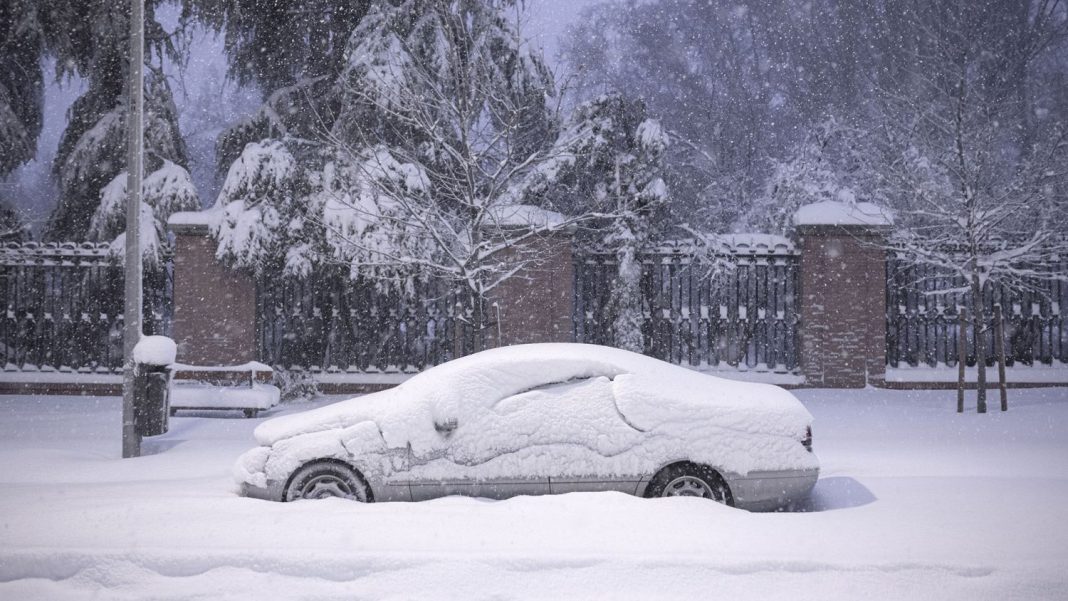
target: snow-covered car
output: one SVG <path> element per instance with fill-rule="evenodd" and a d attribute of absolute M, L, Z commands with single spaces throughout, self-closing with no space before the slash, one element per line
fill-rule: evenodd
<path fill-rule="evenodd" d="M 394 388 L 301 413 L 268 420 L 254 430 L 259 446 L 240 456 L 234 471 L 244 495 L 280 501 L 340 496 L 366 502 L 423 500 L 449 495 L 503 498 L 519 495 L 612 490 L 643 496 L 700 496 L 747 509 L 771 509 L 807 495 L 817 481 L 819 466 L 811 447 L 811 415 L 790 392 L 774 386 L 721 379 L 630 352 L 600 346 L 561 343 L 512 346 L 481 352 L 426 370 Z"/>

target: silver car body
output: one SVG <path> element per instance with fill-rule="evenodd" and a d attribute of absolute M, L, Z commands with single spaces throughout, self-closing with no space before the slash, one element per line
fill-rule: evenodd
<path fill-rule="evenodd" d="M 315 461 L 338 461 L 355 469 L 368 486 L 374 501 L 419 501 L 453 494 L 492 498 L 588 491 L 617 491 L 642 496 L 658 471 L 677 462 L 689 462 L 709 466 L 723 478 L 734 506 L 756 510 L 772 509 L 808 495 L 818 478 L 818 461 L 802 444 L 812 418 L 790 393 L 774 386 L 728 381 L 616 349 L 576 344 L 536 344 L 490 350 L 428 370 L 396 388 L 300 414 L 270 420 L 256 430 L 261 445 L 242 456 L 234 470 L 245 496 L 283 501 L 290 477 L 302 466 Z"/>

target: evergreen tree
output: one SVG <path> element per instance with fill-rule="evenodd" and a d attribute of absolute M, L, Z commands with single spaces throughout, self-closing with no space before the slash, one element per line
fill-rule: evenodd
<path fill-rule="evenodd" d="M 531 207 L 515 207 L 516 189 L 535 166 L 547 160 L 553 116 L 548 103 L 554 91 L 552 79 L 540 57 L 530 53 L 507 16 L 514 2 L 407 0 L 375 4 L 351 35 L 340 75 L 335 81 L 320 80 L 336 103 L 333 112 L 310 128 L 295 127 L 265 110 L 263 123 L 278 123 L 279 139 L 249 144 L 229 174 L 218 204 L 225 214 L 219 226 L 220 252 L 240 264 L 263 269 L 263 257 L 284 255 L 288 272 L 296 273 L 325 258 L 351 266 L 351 274 L 407 285 L 415 278 L 433 278 L 453 282 L 467 299 L 465 315 L 477 333 L 486 326 L 486 299 L 499 284 L 539 258 L 522 250 L 521 242 L 563 225 L 563 216 Z M 288 195 L 293 199 L 286 208 L 271 199 Z M 309 130 L 314 139 L 297 134 Z"/>
<path fill-rule="evenodd" d="M 219 238 L 218 257 L 261 273 L 282 269 L 282 275 L 301 277 L 308 275 L 314 265 L 329 255 L 322 227 L 323 207 L 327 197 L 335 193 L 344 193 L 344 187 L 336 183 L 334 163 L 322 161 L 318 148 L 279 140 L 267 139 L 247 144 L 239 157 L 230 166 L 215 208 L 221 218 L 216 232 Z"/>
<path fill-rule="evenodd" d="M 185 0 L 186 18 L 195 18 L 224 33 L 230 73 L 240 84 L 256 84 L 262 92 L 264 101 L 258 112 L 231 127 L 220 136 L 217 143 L 218 169 L 225 174 L 241 154 L 247 144 L 270 139 L 277 141 L 287 137 L 311 139 L 320 128 L 330 126 L 337 110 L 336 81 L 344 62 L 344 50 L 354 29 L 366 13 L 372 0 L 304 0 L 300 2 L 282 2 L 275 0 Z"/>
<path fill-rule="evenodd" d="M 668 195 L 663 158 L 670 139 L 657 120 L 647 117 L 644 102 L 613 94 L 599 97 L 576 108 L 558 135 L 550 158 L 532 174 L 526 188 L 527 195 L 552 200 L 571 214 L 583 211 L 600 216 L 584 224 L 585 243 L 615 253 L 618 269 L 609 302 L 615 346 L 642 353 L 645 347 L 641 327 L 643 320 L 641 281 L 642 267 L 641 254 L 648 249 L 666 219 Z"/>
<path fill-rule="evenodd" d="M 57 77 L 76 74 L 88 81 L 88 90 L 70 107 L 68 125 L 63 134 L 53 165 L 53 173 L 59 188 L 58 203 L 47 224 L 44 237 L 56 240 L 79 240 L 89 237 L 91 221 L 100 207 L 103 190 L 125 167 L 126 94 L 129 17 L 129 4 L 98 0 L 88 2 L 65 0 L 41 4 L 38 9 L 47 51 L 57 59 Z M 171 90 L 161 66 L 164 54 L 179 59 L 173 39 L 155 19 L 155 9 L 160 2 L 148 2 L 146 6 L 145 149 L 146 176 L 170 162 L 184 167 L 187 163 L 185 145 L 180 135 Z"/>
<path fill-rule="evenodd" d="M 43 41 L 35 3 L 30 0 L 8 0 L 0 4 L 0 179 L 4 178 L 19 165 L 33 158 L 42 124 L 43 94 L 43 75 L 39 64 L 43 47 Z"/>
<path fill-rule="evenodd" d="M 141 249 L 148 269 L 155 270 L 162 267 L 160 251 L 167 243 L 167 238 L 165 225 L 169 216 L 178 211 L 194 211 L 200 208 L 199 199 L 188 172 L 184 168 L 164 159 L 161 166 L 147 175 L 143 181 L 141 236 Z M 99 206 L 93 215 L 88 230 L 88 239 L 96 241 L 111 242 L 116 250 L 124 248 L 126 227 L 127 173 L 122 170 L 101 192 Z"/>

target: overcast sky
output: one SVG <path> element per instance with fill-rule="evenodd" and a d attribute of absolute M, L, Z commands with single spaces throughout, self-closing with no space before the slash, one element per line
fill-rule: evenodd
<path fill-rule="evenodd" d="M 240 90 L 225 79 L 226 65 L 221 37 L 204 31 L 192 45 L 189 66 L 173 84 L 183 132 L 193 155 L 214 143 L 214 139 L 221 130 L 219 121 L 233 122 L 257 107 L 259 96 L 255 90 Z M 4 189 L 4 197 L 12 202 L 37 232 L 50 212 L 54 203 L 55 189 L 50 180 L 49 169 L 65 125 L 67 108 L 84 91 L 82 82 L 75 79 L 68 82 L 52 82 L 46 87 L 44 121 L 36 159 L 18 169 L 7 181 L 0 184 Z M 558 71 L 559 39 L 578 18 L 584 9 L 602 0 L 527 0 L 524 35 L 542 49 L 548 62 Z M 193 156 L 192 173 L 206 205 L 213 204 L 218 182 L 214 181 L 213 166 L 199 162 Z M 223 112 L 197 117 L 197 99 L 211 98 L 213 102 L 199 104 Z M 161 11 L 160 18 L 164 25 L 177 22 L 177 13 Z M 46 77 L 53 71 L 49 64 L 46 68 Z"/>

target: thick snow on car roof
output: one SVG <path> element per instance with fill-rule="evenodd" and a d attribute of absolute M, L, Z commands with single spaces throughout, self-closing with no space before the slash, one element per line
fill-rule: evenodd
<path fill-rule="evenodd" d="M 619 410 L 633 426 L 646 431 L 666 423 L 714 419 L 718 426 L 744 431 L 795 436 L 812 420 L 810 415 L 791 393 L 773 386 L 724 380 L 627 351 L 594 345 L 563 343 L 546 343 L 504 347 L 480 352 L 430 369 L 389 390 L 345 401 L 320 409 L 270 420 L 254 431 L 259 444 L 270 445 L 282 439 L 310 432 L 349 427 L 363 421 L 375 421 L 389 446 L 433 447 L 441 442 L 434 426 L 454 421 L 460 424 L 474 412 L 486 411 L 499 400 L 544 385 L 600 376 L 613 379 L 613 392 Z"/>

